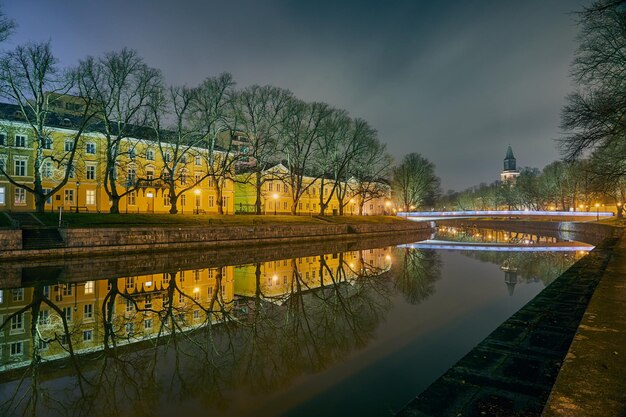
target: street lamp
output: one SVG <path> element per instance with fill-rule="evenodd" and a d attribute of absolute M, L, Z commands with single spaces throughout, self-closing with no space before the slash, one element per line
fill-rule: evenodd
<path fill-rule="evenodd" d="M 201 191 L 200 189 L 196 189 L 194 192 L 196 197 L 195 196 L 196 204 L 196 214 L 200 215 L 199 214 L 200 198 Z"/>
<path fill-rule="evenodd" d="M 151 192 L 147 192 L 149 193 L 146 193 L 146 197 L 151 200 L 149 201 L 148 212 L 150 212 L 150 207 L 152 207 L 152 213 L 154 213 L 154 204 L 152 199 L 154 196 L 155 195 Z"/>
<path fill-rule="evenodd" d="M 596 203 L 595 206 L 596 206 L 597 220 L 598 222 L 599 220 L 599 208 L 600 204 L 598 203 Z"/>
<path fill-rule="evenodd" d="M 274 204 L 274 215 L 277 215 L 277 202 L 279 197 L 280 196 L 276 193 L 273 194 Z"/>
<path fill-rule="evenodd" d="M 78 195 L 80 183 L 79 181 L 76 181 L 76 197 L 75 195 L 76 201 L 76 207 L 75 212 L 78 213 L 79 213 L 78 202 Z"/>

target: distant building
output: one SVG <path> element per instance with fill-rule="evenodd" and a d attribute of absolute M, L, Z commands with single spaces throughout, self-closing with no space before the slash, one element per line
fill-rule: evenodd
<path fill-rule="evenodd" d="M 516 179 L 521 173 L 516 169 L 516 160 L 513 154 L 511 146 L 509 144 L 507 151 L 504 161 L 503 170 L 500 175 L 501 182 L 511 183 L 515 183 Z"/>

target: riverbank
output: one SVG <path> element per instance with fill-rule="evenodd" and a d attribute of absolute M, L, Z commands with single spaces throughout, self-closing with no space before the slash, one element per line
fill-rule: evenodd
<path fill-rule="evenodd" d="M 623 371 L 626 367 L 626 352 L 622 351 L 626 341 L 626 323 L 623 319 L 626 306 L 624 272 L 626 268 L 626 242 L 620 229 L 596 223 L 501 221 L 463 219 L 437 222 L 448 226 L 496 228 L 529 232 L 530 227 L 535 231 L 549 231 L 572 236 L 603 240 L 593 251 L 578 262 L 492 333 L 403 409 L 398 416 L 457 416 L 464 415 L 517 416 L 536 416 L 557 417 L 623 415 L 626 409 L 623 387 L 626 383 Z"/>
<path fill-rule="evenodd" d="M 172 224 L 129 226 L 122 227 L 110 224 L 106 226 L 47 228 L 0 231 L 0 248 L 0 260 L 30 259 L 52 257 L 60 258 L 80 256 L 195 249 L 216 247 L 262 245 L 270 243 L 310 242 L 361 237 L 383 236 L 403 232 L 423 232 L 431 229 L 430 222 L 418 223 L 392 217 L 377 216 L 367 217 L 337 217 L 245 216 L 230 218 L 222 216 L 218 219 L 200 216 L 192 220 L 203 224 L 192 224 L 181 222 Z M 45 233 L 49 234 L 50 247 L 45 246 L 46 241 L 39 236 Z M 290 221 L 284 221 L 283 217 L 287 217 Z M 44 242 L 37 247 L 37 242 Z"/>

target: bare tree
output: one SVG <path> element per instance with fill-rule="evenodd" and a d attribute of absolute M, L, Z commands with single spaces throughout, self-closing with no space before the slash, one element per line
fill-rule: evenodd
<path fill-rule="evenodd" d="M 560 142 L 564 156 L 570 160 L 581 156 L 588 150 L 605 148 L 615 141 L 622 141 L 626 133 L 626 13 L 624 9 L 624 1 L 615 1 L 599 0 L 579 14 L 581 29 L 579 40 L 580 44 L 572 68 L 572 76 L 578 84 L 578 89 L 568 97 L 562 112 L 562 129 L 566 132 L 566 136 Z"/>
<path fill-rule="evenodd" d="M 104 175 L 104 188 L 111 202 L 110 213 L 119 213 L 119 202 L 124 196 L 136 190 L 142 180 L 138 174 L 137 150 L 138 140 L 130 140 L 139 137 L 146 133 L 143 127 L 145 123 L 145 108 L 148 98 L 162 89 L 162 77 L 159 70 L 148 67 L 134 50 L 124 49 L 119 52 L 110 52 L 99 58 L 89 57 L 79 64 L 79 73 L 82 78 L 81 83 L 92 92 L 106 141 L 106 153 Z"/>
<path fill-rule="evenodd" d="M 148 101 L 149 117 L 148 125 L 151 127 L 163 164 L 162 178 L 169 192 L 168 196 L 170 203 L 170 214 L 178 214 L 178 199 L 187 191 L 195 186 L 196 182 L 189 180 L 187 165 L 195 155 L 193 149 L 203 145 L 203 137 L 192 120 L 192 103 L 197 94 L 197 90 L 185 87 L 171 87 L 165 92 L 155 91 Z"/>
<path fill-rule="evenodd" d="M 200 181 L 207 177 L 212 177 L 217 196 L 218 213 L 223 214 L 224 205 L 223 198 L 223 192 L 226 182 L 231 179 L 234 167 L 240 155 L 233 145 L 233 140 L 237 132 L 238 114 L 234 106 L 234 87 L 235 83 L 230 73 L 224 73 L 216 77 L 207 78 L 198 88 L 192 103 L 192 115 L 198 131 L 202 138 L 198 148 L 195 152 L 201 155 L 207 167 L 206 175 L 199 178 Z"/>
<path fill-rule="evenodd" d="M 15 28 L 15 22 L 11 19 L 6 16 L 0 6 L 0 42 L 5 41 L 12 33 Z"/>
<path fill-rule="evenodd" d="M 300 198 L 314 184 L 316 179 L 313 175 L 314 161 L 317 141 L 321 133 L 322 122 L 328 117 L 331 111 L 330 107 L 324 103 L 306 103 L 300 100 L 293 99 L 285 109 L 286 114 L 282 132 L 282 150 L 287 159 L 287 167 L 289 171 L 285 180 L 289 187 L 292 199 L 292 204 L 291 213 L 296 215 Z M 313 177 L 313 181 L 305 182 L 304 177 Z"/>
<path fill-rule="evenodd" d="M 412 153 L 405 156 L 401 163 L 393 169 L 393 174 L 392 187 L 399 202 L 401 207 L 407 210 L 427 204 L 430 204 L 438 194 L 440 182 L 434 171 L 434 165 L 420 154 Z"/>
<path fill-rule="evenodd" d="M 239 114 L 240 129 L 247 135 L 250 148 L 247 154 L 252 160 L 253 165 L 247 172 L 244 182 L 254 184 L 256 194 L 255 211 L 257 215 L 262 214 L 262 187 L 265 182 L 274 177 L 266 175 L 267 170 L 276 162 L 279 144 L 279 136 L 285 114 L 285 108 L 293 98 L 291 91 L 267 85 L 263 86 L 253 85 L 239 92 L 236 97 L 236 109 Z"/>
<path fill-rule="evenodd" d="M 370 129 L 366 131 L 362 140 L 364 146 L 364 150 L 353 158 L 350 169 L 351 178 L 346 184 L 347 194 L 357 198 L 357 202 L 359 211 L 359 215 L 363 215 L 364 205 L 369 201 L 380 198 L 390 197 L 391 191 L 389 184 L 389 178 L 393 160 L 386 150 L 386 146 L 380 142 L 376 136 L 375 132 Z M 342 191 L 341 206 L 345 207 L 348 202 L 345 197 L 346 193 Z"/>
<path fill-rule="evenodd" d="M 18 169 L 11 175 L 5 159 L 0 160 L 0 173 L 7 178 L 10 183 L 34 195 L 37 213 L 45 210 L 45 201 L 64 187 L 73 173 L 76 153 L 82 135 L 88 127 L 95 113 L 89 87 L 78 83 L 80 71 L 65 71 L 59 68 L 51 50 L 50 43 L 31 43 L 7 52 L 0 61 L 0 93 L 18 106 L 19 116 L 32 132 L 32 147 L 34 151 L 32 165 L 33 185 L 28 185 L 21 182 L 16 178 L 26 174 Z M 52 120 L 59 117 L 55 112 L 56 104 L 66 95 L 73 92 L 84 97 L 77 106 L 78 114 L 64 118 L 67 122 L 63 127 L 72 129 L 71 140 L 72 148 L 52 149 Z M 43 190 L 42 179 L 49 176 L 53 165 L 63 172 L 57 185 L 49 191 Z M 16 150 L 13 154 L 7 151 L 6 158 L 16 155 Z M 23 147 L 30 148 L 26 142 Z"/>

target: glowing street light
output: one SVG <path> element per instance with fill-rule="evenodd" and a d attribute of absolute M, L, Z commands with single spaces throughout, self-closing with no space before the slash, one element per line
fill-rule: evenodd
<path fill-rule="evenodd" d="M 274 204 L 274 215 L 277 215 L 277 206 L 279 197 L 280 196 L 276 193 L 273 194 Z"/>
<path fill-rule="evenodd" d="M 196 196 L 196 214 L 199 214 L 200 198 L 201 191 L 200 189 L 196 189 L 194 192 Z"/>

